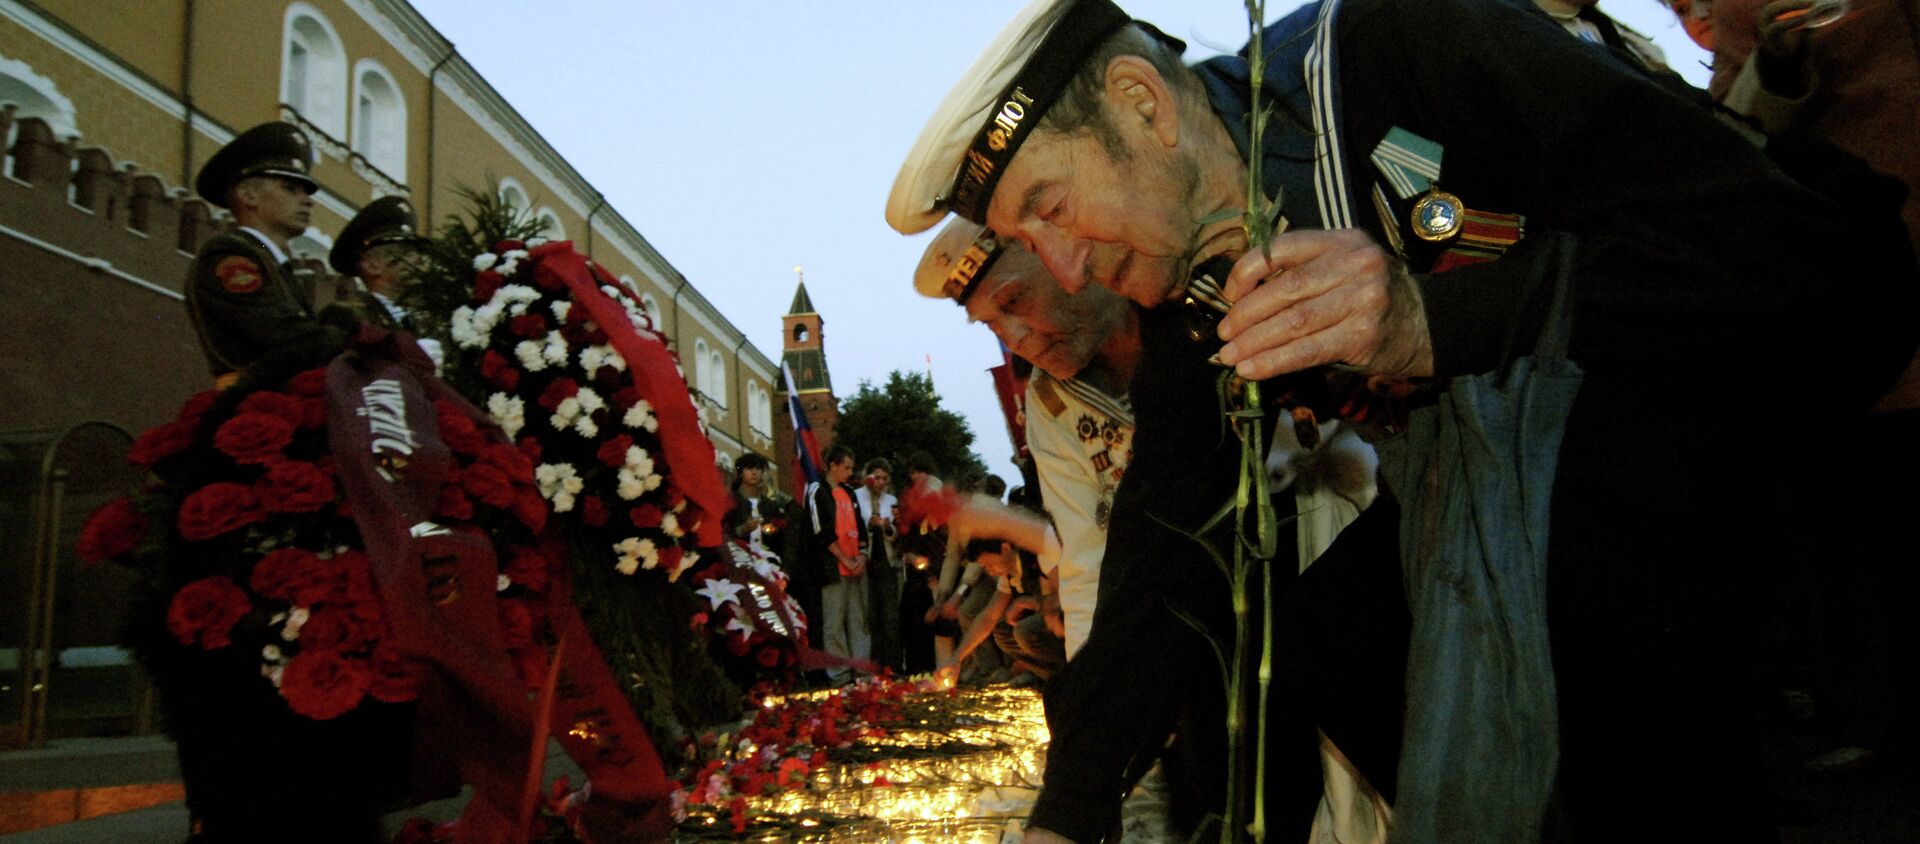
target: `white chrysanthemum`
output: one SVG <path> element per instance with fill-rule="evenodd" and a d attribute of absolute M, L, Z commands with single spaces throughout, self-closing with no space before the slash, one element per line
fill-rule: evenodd
<path fill-rule="evenodd" d="M 472 322 L 474 332 L 484 335 L 491 333 L 498 323 L 506 303 L 502 298 L 496 295 L 493 299 L 474 310 Z"/>
<path fill-rule="evenodd" d="M 646 430 L 650 432 L 657 431 L 657 423 L 649 403 L 644 399 L 635 403 L 626 413 L 623 418 L 623 424 L 630 428 Z"/>
<path fill-rule="evenodd" d="M 516 317 L 525 315 L 529 307 L 527 303 L 523 302 L 515 302 L 508 306 L 507 311 L 508 315 Z"/>
<path fill-rule="evenodd" d="M 517 272 L 518 266 L 518 261 L 514 259 L 509 259 L 504 261 L 498 266 L 497 271 L 504 276 L 512 276 Z"/>
<path fill-rule="evenodd" d="M 551 302 L 550 309 L 557 321 L 564 323 L 568 316 L 572 307 L 572 302 L 565 300 Z"/>
<path fill-rule="evenodd" d="M 604 355 L 599 346 L 587 346 L 580 351 L 579 358 L 579 367 L 588 377 L 592 377 L 593 373 L 605 364 Z"/>
<path fill-rule="evenodd" d="M 285 662 L 271 665 L 263 665 L 261 670 L 264 677 L 270 680 L 273 686 L 277 689 L 282 686 L 285 667 Z"/>
<path fill-rule="evenodd" d="M 652 491 L 659 488 L 663 481 L 663 476 L 656 474 L 648 474 L 644 480 L 644 488 L 648 491 Z"/>
<path fill-rule="evenodd" d="M 650 540 L 633 537 L 628 537 L 612 547 L 620 555 L 615 568 L 622 574 L 634 574 L 643 564 L 647 568 L 655 568 L 658 563 L 657 551 Z"/>
<path fill-rule="evenodd" d="M 487 405 L 490 418 L 498 425 L 509 439 L 513 439 L 524 426 L 524 401 L 517 397 L 513 397 L 501 392 L 496 392 L 489 396 Z"/>
<path fill-rule="evenodd" d="M 581 436 L 590 439 L 597 436 L 599 432 L 598 425 L 590 414 L 581 414 L 574 422 L 573 427 Z"/>
<path fill-rule="evenodd" d="M 606 407 L 605 401 L 592 389 L 588 387 L 581 387 L 575 397 L 583 414 L 589 414 Z"/>
<path fill-rule="evenodd" d="M 502 259 L 510 261 L 515 261 L 529 257 L 529 252 L 525 249 L 516 249 L 502 253 Z"/>
<path fill-rule="evenodd" d="M 602 346 L 605 356 L 605 364 L 611 366 L 617 371 L 626 371 L 627 364 L 623 357 L 618 352 L 610 346 Z"/>
<path fill-rule="evenodd" d="M 680 527 L 677 516 L 671 513 L 663 514 L 661 525 L 661 530 L 671 537 L 678 538 L 684 535 L 684 531 Z"/>
<path fill-rule="evenodd" d="M 550 331 L 542 354 L 548 364 L 564 365 L 569 357 L 568 345 L 559 331 Z"/>
<path fill-rule="evenodd" d="M 549 239 L 545 237 L 533 237 L 528 239 L 524 242 L 529 249 L 541 246 L 549 242 Z"/>
<path fill-rule="evenodd" d="M 459 347 L 472 349 L 485 347 L 488 338 L 482 333 L 476 331 L 474 324 L 474 310 L 467 306 L 462 306 L 454 311 L 450 320 L 450 330 L 452 338 Z"/>
<path fill-rule="evenodd" d="M 530 372 L 536 372 L 545 369 L 547 364 L 542 355 L 542 347 L 533 341 L 528 340 L 519 342 L 514 348 L 514 354 L 524 368 Z"/>
<path fill-rule="evenodd" d="M 646 492 L 644 477 L 637 475 L 628 469 L 623 468 L 618 471 L 617 478 L 616 495 L 625 500 L 633 500 L 638 498 Z"/>
<path fill-rule="evenodd" d="M 555 494 L 551 499 L 552 508 L 553 512 L 558 513 L 570 512 L 574 508 L 575 500 L 575 494 L 567 492 L 563 490 Z"/>
<path fill-rule="evenodd" d="M 498 260 L 498 256 L 489 252 L 476 255 L 473 260 L 473 268 L 476 272 L 488 270 L 494 266 Z"/>
<path fill-rule="evenodd" d="M 268 644 L 262 648 L 262 658 L 268 662 L 279 662 L 284 660 L 284 656 L 283 652 L 279 646 L 272 644 Z"/>
<path fill-rule="evenodd" d="M 642 477 L 652 473 L 654 464 L 652 459 L 645 449 L 637 445 L 628 447 L 624 461 L 624 466 L 635 474 Z"/>

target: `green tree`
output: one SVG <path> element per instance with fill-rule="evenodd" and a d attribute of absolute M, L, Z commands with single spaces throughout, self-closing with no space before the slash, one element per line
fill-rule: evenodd
<path fill-rule="evenodd" d="M 843 402 L 841 415 L 835 427 L 834 443 L 852 449 L 860 466 L 874 456 L 886 457 L 894 466 L 893 478 L 897 489 L 907 481 L 904 463 L 907 456 L 923 450 L 932 456 L 942 477 L 953 479 L 986 471 L 984 461 L 970 448 L 975 436 L 962 416 L 943 408 L 928 376 L 894 370 L 883 388 L 876 389 L 870 381 L 863 381 L 854 395 Z"/>

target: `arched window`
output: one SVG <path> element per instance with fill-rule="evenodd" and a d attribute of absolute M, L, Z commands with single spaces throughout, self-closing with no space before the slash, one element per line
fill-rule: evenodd
<path fill-rule="evenodd" d="M 653 322 L 654 330 L 664 333 L 665 329 L 665 315 L 655 297 L 650 293 L 641 294 L 641 303 L 643 308 Z"/>
<path fill-rule="evenodd" d="M 793 340 L 797 343 L 804 343 L 808 341 L 810 334 L 808 327 L 803 323 L 801 324 L 796 324 L 793 330 Z"/>
<path fill-rule="evenodd" d="M 283 62 L 280 99 L 314 127 L 336 139 L 345 138 L 347 125 L 347 62 L 340 40 L 331 25 L 319 10 L 305 2 L 294 2 L 288 6 L 284 22 L 283 41 Z"/>
<path fill-rule="evenodd" d="M 566 239 L 565 231 L 557 215 L 551 208 L 543 206 L 535 212 L 534 219 L 541 223 L 544 227 L 540 235 L 551 240 L 562 240 Z"/>
<path fill-rule="evenodd" d="M 688 380 L 690 385 L 710 399 L 718 400 L 709 393 L 708 387 L 710 379 L 709 372 L 709 348 L 704 338 L 697 338 L 694 347 L 694 353 L 690 364 L 692 371 L 688 373 Z"/>
<path fill-rule="evenodd" d="M 706 359 L 707 365 L 702 389 L 718 406 L 725 408 L 729 405 L 726 369 L 723 355 L 719 350 L 709 351 Z"/>
<path fill-rule="evenodd" d="M 398 86 L 389 72 L 378 63 L 370 59 L 363 59 L 355 64 L 355 86 L 352 148 L 368 162 L 398 182 L 406 182 L 406 107 Z"/>
<path fill-rule="evenodd" d="M 49 78 L 36 72 L 26 63 L 0 55 L 0 105 L 9 103 L 16 106 L 15 120 L 32 117 L 44 120 L 57 139 L 65 139 L 79 134 L 76 124 L 77 113 L 72 100 L 63 95 Z M 16 133 L 10 132 L 1 142 L 0 154 L 12 148 Z"/>
<path fill-rule="evenodd" d="M 522 214 L 526 213 L 530 207 L 527 193 L 517 180 L 507 177 L 499 179 L 498 194 L 501 200 L 506 206 L 517 211 Z"/>
<path fill-rule="evenodd" d="M 759 382 L 753 381 L 747 386 L 749 424 L 753 430 L 765 436 L 771 436 L 771 402 L 769 394 Z"/>

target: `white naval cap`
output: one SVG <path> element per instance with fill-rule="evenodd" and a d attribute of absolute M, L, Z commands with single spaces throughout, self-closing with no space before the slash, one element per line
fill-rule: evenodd
<path fill-rule="evenodd" d="M 942 101 L 909 152 L 893 186 L 885 211 L 889 226 L 906 235 L 928 230 L 949 212 L 983 223 L 994 186 L 1020 145 L 1088 57 L 1113 34 L 1133 21 L 1110 0 L 1034 0 L 1002 30 Z"/>
<path fill-rule="evenodd" d="M 961 218 L 953 218 L 930 242 L 915 272 L 914 285 L 917 292 L 926 297 L 952 299 L 956 304 L 965 305 L 977 285 L 1001 254 L 1003 246 L 993 233 L 980 224 Z"/>

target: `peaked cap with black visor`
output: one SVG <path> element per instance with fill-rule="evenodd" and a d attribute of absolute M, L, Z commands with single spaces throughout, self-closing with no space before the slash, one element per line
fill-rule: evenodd
<path fill-rule="evenodd" d="M 200 170 L 195 181 L 195 190 L 202 197 L 216 206 L 229 209 L 229 192 L 245 179 L 256 177 L 277 177 L 300 183 L 316 193 L 319 187 L 311 175 L 314 161 L 310 141 L 301 129 L 293 124 L 277 121 L 256 126 L 242 133 L 217 151 Z"/>
<path fill-rule="evenodd" d="M 418 244 L 425 239 L 419 231 L 417 217 L 410 203 L 402 197 L 388 196 L 369 203 L 344 228 L 329 252 L 329 265 L 341 275 L 358 275 L 360 259 L 369 249 L 386 244 Z"/>

